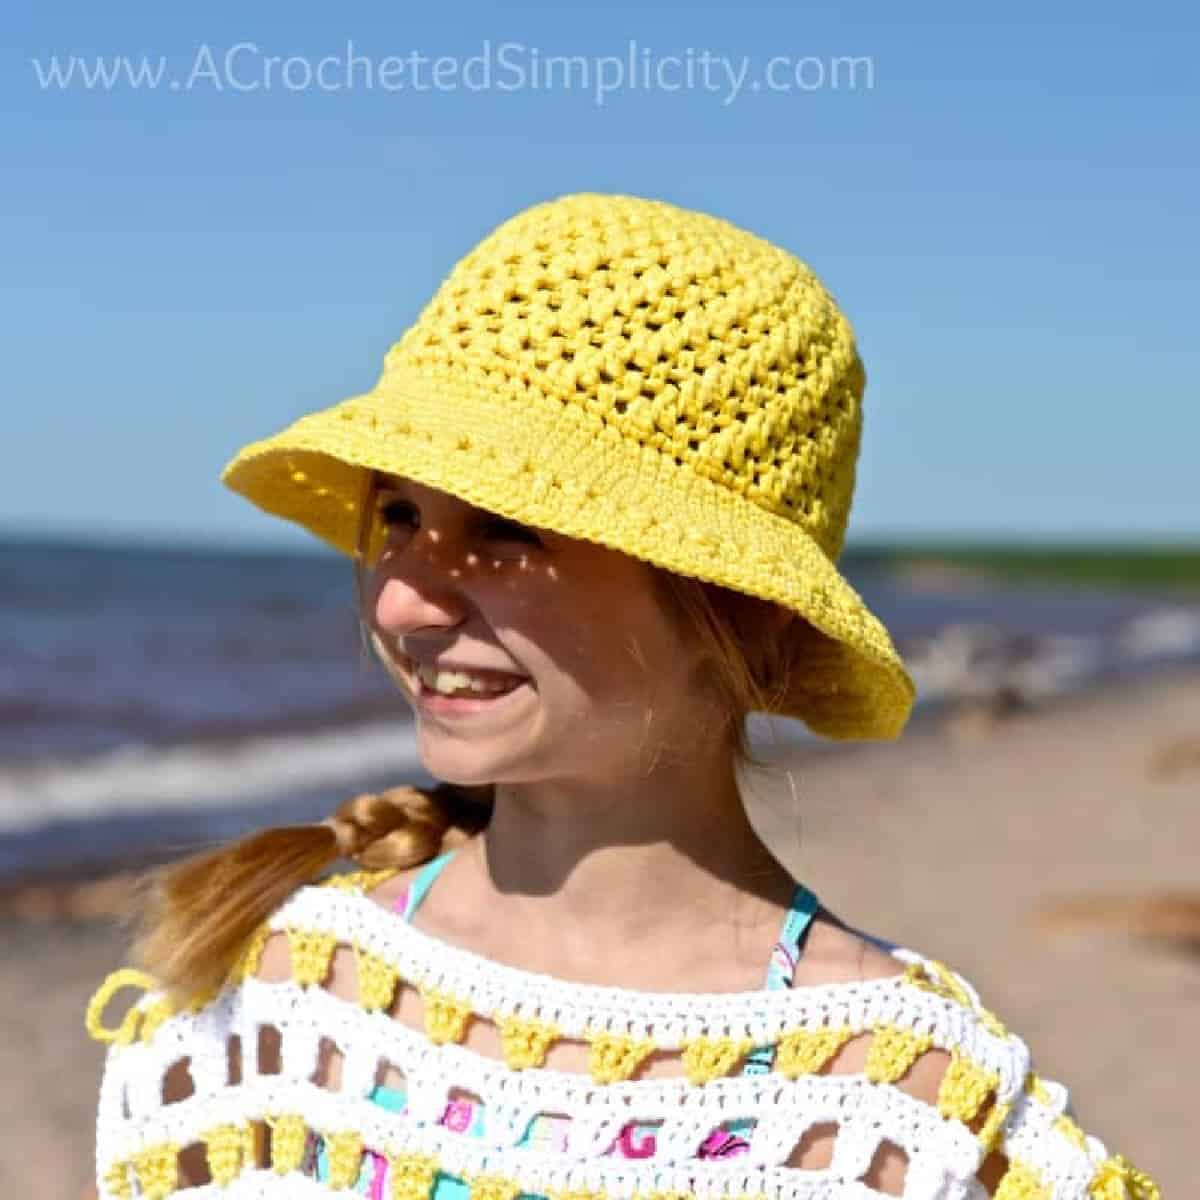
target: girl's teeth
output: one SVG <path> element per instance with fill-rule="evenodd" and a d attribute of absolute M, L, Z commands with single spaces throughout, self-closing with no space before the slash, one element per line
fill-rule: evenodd
<path fill-rule="evenodd" d="M 428 686 L 445 695 L 477 694 L 484 695 L 495 695 L 513 690 L 517 684 L 497 684 L 482 681 L 460 673 L 444 672 L 436 673 L 419 666 L 417 672 L 421 680 Z"/>

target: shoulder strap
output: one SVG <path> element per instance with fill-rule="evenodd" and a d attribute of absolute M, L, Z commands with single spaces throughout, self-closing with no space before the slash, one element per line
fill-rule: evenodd
<path fill-rule="evenodd" d="M 816 895 L 802 884 L 797 882 L 789 910 L 785 917 L 775 949 L 769 962 L 765 986 L 769 989 L 791 986 L 796 965 L 803 951 L 804 938 L 820 905 Z"/>
<path fill-rule="evenodd" d="M 803 952 L 804 938 L 820 905 L 817 896 L 802 884 L 797 883 L 793 893 L 792 900 L 767 966 L 765 989 L 770 990 L 791 987 L 796 965 Z M 746 1055 L 741 1073 L 750 1075 L 767 1073 L 772 1069 L 776 1048 L 773 1043 L 756 1047 Z"/>
<path fill-rule="evenodd" d="M 414 877 L 409 886 L 396 902 L 396 910 L 406 922 L 410 919 L 437 877 L 455 854 L 456 850 L 450 850 L 426 863 L 420 872 Z"/>

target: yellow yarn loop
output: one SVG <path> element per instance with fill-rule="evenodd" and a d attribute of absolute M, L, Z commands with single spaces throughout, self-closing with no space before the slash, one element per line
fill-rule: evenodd
<path fill-rule="evenodd" d="M 133 1194 L 133 1186 L 129 1173 L 130 1164 L 126 1161 L 118 1161 L 111 1164 L 104 1172 L 102 1177 L 105 1190 L 120 1200 L 130 1200 Z"/>
<path fill-rule="evenodd" d="M 425 1031 L 430 1040 L 438 1044 L 462 1042 L 467 1024 L 473 1013 L 469 1003 L 448 993 L 421 987 L 420 992 L 423 1004 L 423 1015 Z"/>
<path fill-rule="evenodd" d="M 385 1011 L 391 1006 L 399 979 L 398 971 L 376 955 L 366 950 L 356 942 L 351 944 L 356 966 L 359 1003 L 368 1011 Z"/>
<path fill-rule="evenodd" d="M 786 1033 L 779 1039 L 776 1055 L 775 1070 L 789 1079 L 816 1073 L 854 1036 L 854 1030 L 846 1026 L 834 1029 L 798 1030 Z"/>
<path fill-rule="evenodd" d="M 682 1057 L 686 1075 L 690 1083 L 701 1085 L 729 1074 L 753 1046 L 752 1039 L 714 1038 L 701 1037 L 688 1042 L 683 1046 Z"/>
<path fill-rule="evenodd" d="M 327 1133 L 325 1140 L 329 1164 L 329 1186 L 334 1189 L 349 1189 L 353 1187 L 361 1166 L 363 1143 L 362 1136 L 352 1130 Z"/>
<path fill-rule="evenodd" d="M 323 932 L 289 927 L 286 932 L 290 955 L 292 976 L 297 983 L 305 986 L 320 985 L 328 975 L 338 939 L 335 935 Z"/>
<path fill-rule="evenodd" d="M 518 1182 L 505 1176 L 490 1174 L 466 1176 L 468 1187 L 468 1200 L 515 1200 L 521 1190 Z"/>
<path fill-rule="evenodd" d="M 996 1073 L 984 1070 L 956 1047 L 951 1054 L 951 1061 L 940 1082 L 937 1099 L 937 1106 L 942 1115 L 967 1123 L 975 1117 L 987 1099 L 995 1093 L 1000 1081 Z"/>
<path fill-rule="evenodd" d="M 999 1148 L 1003 1139 L 1002 1128 L 1005 1121 L 1012 1110 L 1013 1106 L 1011 1102 L 995 1102 L 977 1135 L 977 1140 L 987 1154 Z"/>
<path fill-rule="evenodd" d="M 1007 1029 L 994 1013 L 976 1002 L 952 970 L 939 960 L 911 963 L 903 973 L 906 982 L 953 1001 L 975 1013 L 983 1027 L 993 1035 L 1002 1038 L 1007 1037 Z"/>
<path fill-rule="evenodd" d="M 180 1147 L 172 1142 L 148 1147 L 136 1153 L 134 1157 L 135 1169 L 141 1196 L 146 1200 L 165 1200 L 176 1190 L 178 1183 L 178 1160 Z"/>
<path fill-rule="evenodd" d="M 382 868 L 382 869 L 341 872 L 327 876 L 317 882 L 317 886 L 329 887 L 344 891 L 358 891 L 369 892 L 395 876 L 400 869 L 395 867 Z"/>
<path fill-rule="evenodd" d="M 254 1162 L 254 1127 L 248 1123 L 226 1123 L 208 1130 L 201 1136 L 206 1148 L 206 1160 L 213 1179 L 221 1186 L 227 1186 L 243 1169 Z"/>
<path fill-rule="evenodd" d="M 1092 1200 L 1162 1200 L 1162 1194 L 1157 1184 L 1146 1174 L 1138 1169 L 1123 1155 L 1117 1154 L 1101 1164 L 1089 1187 L 1089 1194 Z"/>
<path fill-rule="evenodd" d="M 396 1155 L 388 1154 L 389 1194 L 391 1200 L 429 1200 L 439 1168 L 437 1156 L 416 1152 L 409 1152 Z"/>
<path fill-rule="evenodd" d="M 127 987 L 137 988 L 144 992 L 157 990 L 158 981 L 147 973 L 131 968 L 123 968 L 108 974 L 90 1000 L 85 1013 L 85 1027 L 89 1035 L 96 1041 L 128 1046 L 135 1038 L 143 1013 L 136 1005 L 130 1007 L 117 1027 L 108 1027 L 103 1024 L 103 1012 L 117 992 Z"/>
<path fill-rule="evenodd" d="M 265 1119 L 270 1131 L 271 1166 L 276 1173 L 283 1174 L 299 1170 L 302 1164 L 307 1132 L 307 1127 L 301 1114 L 268 1115 Z"/>
<path fill-rule="evenodd" d="M 1053 1200 L 1051 1190 L 1042 1180 L 1040 1173 L 1028 1164 L 1014 1158 L 998 1185 L 993 1200 Z"/>
<path fill-rule="evenodd" d="M 503 1054 L 506 1065 L 515 1070 L 539 1067 L 544 1063 L 549 1047 L 559 1036 L 559 1030 L 550 1023 L 511 1016 L 500 1018 L 499 1025 Z"/>
<path fill-rule="evenodd" d="M 874 1083 L 888 1083 L 897 1081 L 905 1075 L 920 1056 L 932 1047 L 932 1038 L 894 1025 L 882 1024 L 875 1031 L 869 1048 L 864 1070 L 867 1079 Z"/>
<path fill-rule="evenodd" d="M 230 972 L 230 978 L 237 983 L 255 975 L 259 969 L 263 952 L 271 933 L 269 921 L 262 921 L 247 941 L 239 959 Z"/>
<path fill-rule="evenodd" d="M 589 1072 L 593 1080 L 600 1085 L 630 1080 L 643 1061 L 656 1049 L 652 1039 L 638 1039 L 606 1032 L 597 1032 L 586 1035 L 589 1046 Z"/>

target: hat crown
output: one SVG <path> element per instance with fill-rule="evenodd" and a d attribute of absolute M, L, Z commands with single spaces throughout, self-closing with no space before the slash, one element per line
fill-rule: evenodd
<path fill-rule="evenodd" d="M 484 386 L 500 405 L 558 404 L 571 415 L 660 454 L 806 530 L 831 561 L 840 555 L 850 512 L 861 433 L 865 375 L 851 328 L 826 288 L 806 264 L 790 253 L 726 220 L 661 201 L 621 195 L 577 193 L 534 205 L 508 219 L 458 261 L 414 323 L 388 353 L 378 389 L 386 392 L 389 376 L 418 369 Z"/>

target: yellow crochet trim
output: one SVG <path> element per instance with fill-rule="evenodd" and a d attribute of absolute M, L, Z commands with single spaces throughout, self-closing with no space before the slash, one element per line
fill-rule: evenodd
<path fill-rule="evenodd" d="M 260 968 L 263 951 L 272 931 L 269 920 L 261 922 L 251 936 L 241 956 L 230 973 L 230 978 L 236 982 L 241 982 L 255 975 Z"/>
<path fill-rule="evenodd" d="M 997 1187 L 993 1200 L 1053 1200 L 1051 1191 L 1042 1181 L 1040 1173 L 1029 1165 L 1018 1160 L 1011 1160 L 1008 1168 Z"/>
<path fill-rule="evenodd" d="M 1039 1075 L 1031 1070 L 1028 1074 L 1025 1081 L 1025 1090 L 1039 1103 L 1048 1107 L 1052 1104 L 1051 1096 L 1045 1088 Z"/>
<path fill-rule="evenodd" d="M 206 1149 L 206 1158 L 209 1170 L 215 1182 L 222 1186 L 226 1186 L 255 1161 L 255 1137 L 253 1125 L 247 1123 L 241 1124 L 227 1123 L 210 1129 L 202 1136 Z"/>
<path fill-rule="evenodd" d="M 1011 1102 L 1003 1103 L 997 1102 L 993 1106 L 977 1134 L 977 1138 L 985 1154 L 989 1153 L 998 1148 L 1002 1141 L 1002 1127 L 1013 1106 Z"/>
<path fill-rule="evenodd" d="M 943 1116 L 957 1119 L 965 1123 L 973 1119 L 989 1096 L 994 1094 L 1000 1082 L 998 1074 L 984 1070 L 958 1049 L 951 1051 L 951 1061 L 939 1085 L 937 1107 Z"/>
<path fill-rule="evenodd" d="M 795 1078 L 801 1075 L 817 1073 L 854 1035 L 854 1030 L 848 1027 L 825 1029 L 815 1031 L 801 1030 L 785 1034 L 779 1039 L 774 1069 L 788 1078 Z"/>
<path fill-rule="evenodd" d="M 103 1174 L 102 1179 L 105 1190 L 121 1200 L 132 1200 L 132 1183 L 129 1173 L 130 1164 L 126 1161 L 119 1161 L 111 1164 Z"/>
<path fill-rule="evenodd" d="M 141 1042 L 148 1044 L 163 1022 L 173 1015 L 176 1010 L 175 1006 L 168 997 L 163 997 L 149 1005 L 145 1010 L 140 1034 Z"/>
<path fill-rule="evenodd" d="M 956 976 L 945 964 L 935 960 L 925 963 L 912 963 L 906 969 L 903 977 L 905 982 L 953 1001 L 973 1012 L 987 1031 L 997 1037 L 1004 1038 L 1008 1036 L 1007 1029 L 991 1011 L 975 1002 Z"/>
<path fill-rule="evenodd" d="M 903 1077 L 911 1068 L 918 1058 L 932 1046 L 932 1038 L 894 1025 L 883 1024 L 874 1031 L 865 1066 L 865 1075 L 873 1083 L 892 1083 Z"/>
<path fill-rule="evenodd" d="M 1086 1134 L 1078 1124 L 1064 1112 L 1054 1121 L 1054 1128 L 1075 1145 L 1078 1149 L 1086 1151 L 1087 1145 Z"/>
<path fill-rule="evenodd" d="M 422 987 L 420 991 L 424 1008 L 424 1024 L 426 1035 L 435 1043 L 460 1043 L 465 1033 L 467 1022 L 473 1014 L 470 1004 L 448 993 Z"/>
<path fill-rule="evenodd" d="M 299 1170 L 302 1164 L 308 1129 L 302 1116 L 295 1114 L 267 1115 L 266 1122 L 271 1131 L 271 1166 L 277 1173 L 282 1174 Z"/>
<path fill-rule="evenodd" d="M 701 1037 L 685 1043 L 682 1050 L 682 1059 L 688 1080 L 694 1084 L 701 1085 L 719 1077 L 727 1076 L 753 1046 L 753 1039 L 713 1038 Z"/>
<path fill-rule="evenodd" d="M 381 869 L 352 871 L 336 873 L 318 881 L 317 886 L 330 887 L 346 891 L 355 891 L 368 892 L 390 879 L 399 873 L 400 868 L 385 868 Z"/>
<path fill-rule="evenodd" d="M 1085 1131 L 1065 1112 L 1058 1115 L 1052 1126 L 1078 1148 L 1082 1150 L 1086 1149 L 1087 1139 Z M 1026 1093 L 1039 1103 L 1048 1107 L 1052 1105 L 1052 1098 L 1037 1073 L 1031 1070 L 1027 1075 L 1024 1086 Z"/>
<path fill-rule="evenodd" d="M 520 1185 L 508 1177 L 492 1174 L 485 1175 L 472 1175 L 465 1177 L 469 1188 L 468 1200 L 515 1200 L 521 1190 Z"/>
<path fill-rule="evenodd" d="M 166 1200 L 178 1187 L 178 1166 L 179 1146 L 173 1143 L 165 1143 L 146 1148 L 134 1155 L 134 1165 L 141 1196 L 146 1200 Z"/>
<path fill-rule="evenodd" d="M 559 1036 L 559 1030 L 551 1024 L 531 1019 L 524 1019 L 510 1016 L 500 1019 L 499 1024 L 503 1054 L 506 1065 L 516 1070 L 542 1066 L 549 1047 Z"/>
<path fill-rule="evenodd" d="M 1163 1200 L 1160 1188 L 1149 1176 L 1135 1167 L 1125 1156 L 1118 1154 L 1107 1159 L 1101 1164 L 1089 1185 L 1089 1194 L 1092 1200 Z"/>
<path fill-rule="evenodd" d="M 351 943 L 356 966 L 358 1001 L 367 1011 L 385 1011 L 390 1009 L 400 977 L 398 972 L 388 963 L 355 943 Z"/>
<path fill-rule="evenodd" d="M 361 1165 L 363 1150 L 363 1139 L 357 1132 L 351 1131 L 328 1132 L 324 1138 L 329 1161 L 329 1186 L 333 1189 L 348 1189 L 354 1186 Z"/>
<path fill-rule="evenodd" d="M 641 1064 L 657 1048 L 652 1039 L 637 1039 L 624 1035 L 617 1035 L 606 1032 L 597 1032 L 586 1035 L 589 1046 L 589 1071 L 592 1078 L 598 1085 L 629 1080 Z"/>
<path fill-rule="evenodd" d="M 338 940 L 336 935 L 322 932 L 288 927 L 286 933 L 291 961 L 291 973 L 296 982 L 302 985 L 320 985 L 328 975 L 332 959 Z"/>
<path fill-rule="evenodd" d="M 400 1155 L 388 1156 L 389 1172 L 388 1170 L 390 1200 L 426 1200 L 431 1195 L 439 1168 L 438 1160 L 435 1155 L 416 1153 L 406 1153 Z"/>
<path fill-rule="evenodd" d="M 124 1046 L 130 1044 L 136 1037 L 139 1024 L 146 1015 L 145 1010 L 138 1008 L 136 1002 L 125 1014 L 118 1026 L 111 1028 L 104 1025 L 102 1019 L 104 1010 L 117 992 L 126 987 L 138 988 L 145 992 L 157 991 L 158 981 L 147 973 L 131 968 L 122 968 L 107 975 L 90 1000 L 85 1013 L 85 1027 L 89 1035 L 96 1041 Z"/>

